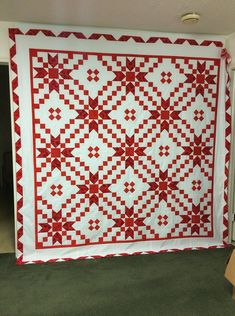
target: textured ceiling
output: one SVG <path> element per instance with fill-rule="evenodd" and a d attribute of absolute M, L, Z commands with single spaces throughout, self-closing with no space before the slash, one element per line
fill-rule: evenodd
<path fill-rule="evenodd" d="M 39 23 L 105 27 L 147 30 L 184 33 L 229 34 L 235 32 L 235 0 L 115 0 L 38 0 L 0 0 L 0 21 L 7 21 L 32 22 Z M 183 25 L 179 19 L 182 14 L 194 11 L 201 14 L 201 20 L 198 24 L 192 25 Z"/>

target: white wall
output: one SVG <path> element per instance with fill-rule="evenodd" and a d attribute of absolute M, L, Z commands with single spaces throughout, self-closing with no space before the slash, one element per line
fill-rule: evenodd
<path fill-rule="evenodd" d="M 235 187 L 234 177 L 235 171 L 235 154 L 234 156 L 235 148 L 235 141 L 234 137 L 235 133 L 235 125 L 234 127 L 235 119 L 235 75 L 233 70 L 235 70 L 235 33 L 229 35 L 226 39 L 225 45 L 231 57 L 231 62 L 229 66 L 230 70 L 231 82 L 231 91 L 232 113 L 231 112 L 232 119 L 232 129 L 231 146 L 230 167 L 229 192 L 230 190 L 229 205 L 229 236 L 230 240 L 235 241 L 235 224 L 233 221 L 233 217 L 234 217 L 233 213 L 235 212 L 235 199 L 234 195 Z"/>
<path fill-rule="evenodd" d="M 230 66 L 230 69 L 235 69 L 235 33 L 233 33 L 229 35 L 226 39 L 225 45 L 232 59 Z"/>
<path fill-rule="evenodd" d="M 15 23 L 13 22 L 4 22 L 0 21 L 0 62 L 9 62 L 9 46 L 8 29 L 10 27 L 14 27 L 15 25 Z"/>

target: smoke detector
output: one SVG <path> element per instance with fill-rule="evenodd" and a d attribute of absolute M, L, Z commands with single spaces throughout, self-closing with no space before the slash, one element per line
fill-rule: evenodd
<path fill-rule="evenodd" d="M 181 16 L 181 21 L 186 24 L 190 24 L 197 23 L 200 19 L 200 15 L 197 13 L 188 13 Z"/>

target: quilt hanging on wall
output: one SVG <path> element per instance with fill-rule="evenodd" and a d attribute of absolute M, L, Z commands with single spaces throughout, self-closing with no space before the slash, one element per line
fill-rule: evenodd
<path fill-rule="evenodd" d="M 16 231 L 16 252 L 18 263 L 38 262 L 119 255 L 139 254 L 167 251 L 221 247 L 227 243 L 227 188 L 229 137 L 229 105 L 226 66 L 221 38 L 182 36 L 154 33 L 105 30 L 100 34 L 88 28 L 70 29 L 21 25 L 9 31 L 11 50 L 12 107 L 14 132 Z"/>

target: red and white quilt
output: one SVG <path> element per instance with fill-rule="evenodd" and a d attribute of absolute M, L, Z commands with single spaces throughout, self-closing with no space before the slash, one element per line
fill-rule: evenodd
<path fill-rule="evenodd" d="M 118 31 L 102 34 L 95 34 L 87 30 L 80 32 L 64 31 L 57 29 L 23 29 L 10 29 L 11 49 L 12 107 L 14 114 L 14 138 L 15 142 L 17 254 L 18 262 L 34 262 L 156 252 L 194 248 L 222 247 L 227 241 L 227 170 L 229 142 L 229 102 L 226 93 L 226 75 L 225 59 L 221 58 L 222 42 L 203 38 L 192 40 L 189 36 L 182 39 L 173 34 L 169 37 L 125 35 Z"/>

